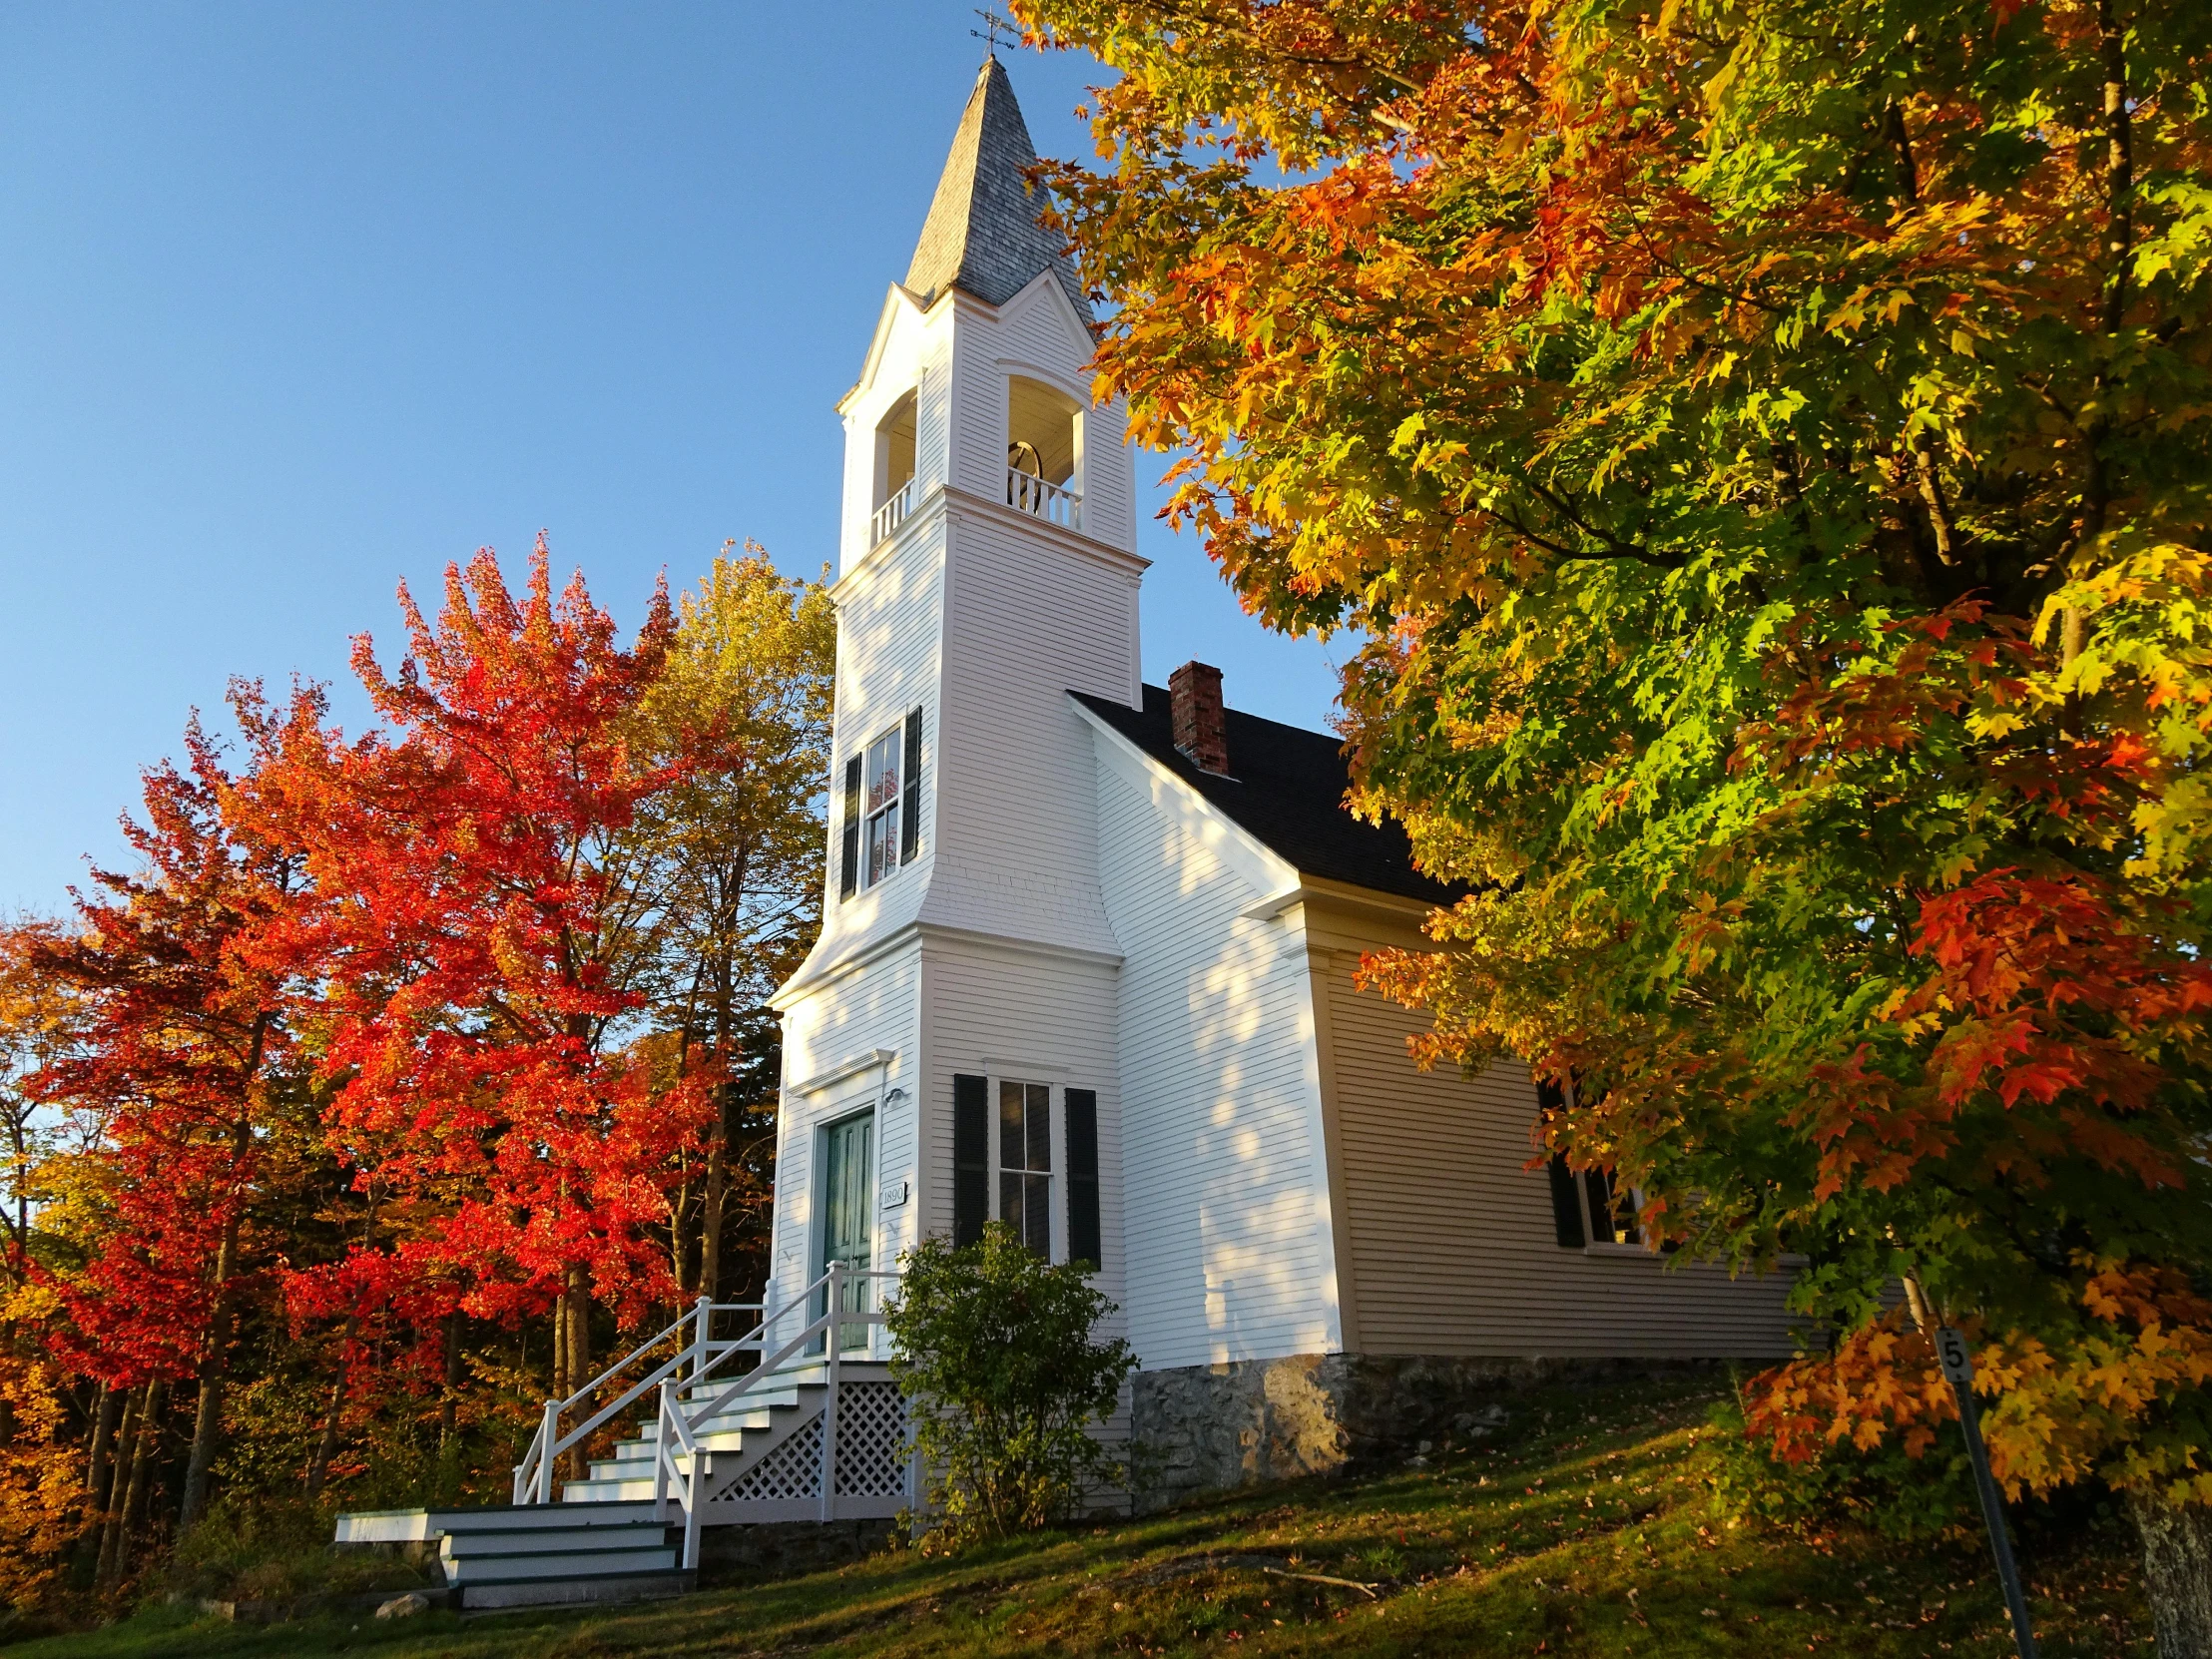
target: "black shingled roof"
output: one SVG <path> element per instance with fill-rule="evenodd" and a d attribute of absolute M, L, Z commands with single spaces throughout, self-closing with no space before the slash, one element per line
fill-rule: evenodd
<path fill-rule="evenodd" d="M 1173 744 L 1170 692 L 1145 684 L 1141 711 L 1093 695 L 1070 693 L 1088 710 L 1181 778 L 1221 812 L 1305 874 L 1434 903 L 1453 903 L 1462 890 L 1427 878 L 1413 867 L 1408 839 L 1396 822 L 1371 825 L 1355 818 L 1344 804 L 1349 774 L 1340 739 L 1231 710 L 1225 711 L 1230 778 L 1202 772 Z"/>

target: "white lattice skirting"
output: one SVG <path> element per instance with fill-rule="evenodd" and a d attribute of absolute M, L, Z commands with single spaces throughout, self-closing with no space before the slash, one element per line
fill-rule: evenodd
<path fill-rule="evenodd" d="M 839 1390 L 833 1514 L 840 1519 L 891 1515 L 906 1504 L 908 1457 L 903 1400 L 895 1382 L 846 1382 Z M 822 1513 L 823 1435 L 825 1418 L 818 1412 L 791 1428 L 709 1496 L 704 1517 L 716 1522 L 818 1518 Z"/>
<path fill-rule="evenodd" d="M 834 1489 L 839 1498 L 904 1498 L 908 1463 L 904 1402 L 895 1382 L 870 1382 L 846 1385 L 841 1391 L 838 1413 L 838 1453 L 835 1464 Z"/>

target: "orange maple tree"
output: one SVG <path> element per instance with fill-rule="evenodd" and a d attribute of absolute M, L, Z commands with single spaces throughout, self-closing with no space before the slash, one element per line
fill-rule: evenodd
<path fill-rule="evenodd" d="M 1950 1410 L 1920 1322 L 1973 1332 L 1996 1470 L 2014 1493 L 2096 1474 L 2132 1491 L 2146 1533 L 2212 1564 L 2212 1311 L 2194 1289 L 2212 1269 L 2205 918 L 2212 913 L 2212 825 L 2200 769 L 2212 748 L 2212 10 L 2111 0 L 1016 0 L 1040 41 L 1088 46 L 1120 75 L 1094 106 L 1102 167 L 1051 169 L 1061 217 L 1110 311 L 1097 365 L 1144 440 L 1187 449 L 1176 503 L 1250 606 L 1275 627 L 1362 631 L 1344 686 L 1361 807 L 1403 819 L 1427 867 L 1473 890 L 1431 925 L 1438 949 L 1370 962 L 1370 979 L 1433 1013 L 1429 1059 L 1480 1064 L 1509 1051 L 1573 1090 L 1538 1142 L 1641 1191 L 1649 1235 L 1749 1268 L 1801 1255 L 1795 1295 L 1836 1341 L 1755 1384 L 1753 1421 L 1788 1458 L 1899 1435 L 1917 1448 Z"/>

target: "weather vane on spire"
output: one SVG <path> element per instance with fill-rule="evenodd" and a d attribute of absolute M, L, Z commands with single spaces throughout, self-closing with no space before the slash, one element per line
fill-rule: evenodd
<path fill-rule="evenodd" d="M 972 37 L 986 40 L 991 57 L 995 57 L 1001 43 L 1000 38 L 1002 33 L 1008 37 L 1007 45 L 1018 45 L 1023 34 L 1020 25 L 988 9 L 976 8 L 973 13 L 985 22 L 985 30 L 969 30 Z"/>

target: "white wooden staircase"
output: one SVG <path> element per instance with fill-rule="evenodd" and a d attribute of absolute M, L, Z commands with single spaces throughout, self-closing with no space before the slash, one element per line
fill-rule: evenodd
<path fill-rule="evenodd" d="M 535 1439 L 514 1472 L 513 1503 L 467 1509 L 362 1511 L 338 1516 L 337 1544 L 436 1542 L 455 1604 L 472 1609 L 578 1601 L 615 1601 L 681 1593 L 696 1584 L 703 1527 L 887 1518 L 912 1505 L 912 1462 L 903 1401 L 885 1364 L 850 1356 L 848 1331 L 879 1326 L 871 1283 L 896 1276 L 834 1267 L 798 1299 L 781 1307 L 701 1303 L 566 1400 L 547 1401 Z M 564 1480 L 554 1502 L 555 1463 L 650 1396 L 655 1400 L 652 1426 L 614 1442 L 612 1456 L 591 1459 L 587 1478 Z M 711 1339 L 717 1315 L 757 1318 L 753 1331 L 731 1342 Z M 592 1402 L 625 1376 L 636 1377 L 605 1405 Z M 814 1308 L 824 1309 L 789 1337 L 778 1337 Z"/>

